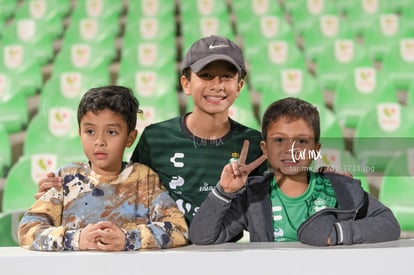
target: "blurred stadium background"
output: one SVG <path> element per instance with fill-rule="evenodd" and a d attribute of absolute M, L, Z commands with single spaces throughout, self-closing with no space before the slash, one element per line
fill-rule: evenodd
<path fill-rule="evenodd" d="M 88 88 L 101 85 L 116 84 L 131 87 L 135 92 L 145 113 L 139 117 L 137 128 L 141 132 L 146 125 L 191 111 L 192 103 L 183 95 L 179 82 L 179 68 L 183 54 L 197 38 L 213 34 L 226 36 L 239 44 L 243 49 L 248 70 L 245 88 L 230 111 L 233 118 L 253 128 L 260 129 L 260 117 L 269 103 L 285 96 L 300 97 L 318 106 L 321 116 L 323 158 L 315 161 L 315 167 L 329 165 L 339 170 L 348 171 L 361 180 L 363 187 L 393 210 L 406 234 L 414 230 L 414 109 L 414 1 L 404 0 L 167 0 L 0 0 L 0 230 L 4 236 L 16 222 L 21 212 L 33 203 L 37 180 L 66 162 L 84 159 L 77 134 L 76 109 L 79 99 Z M 0 236 L 0 245 L 14 244 L 12 231 L 8 240 Z M 127 160 L 133 148 L 124 156 Z"/>

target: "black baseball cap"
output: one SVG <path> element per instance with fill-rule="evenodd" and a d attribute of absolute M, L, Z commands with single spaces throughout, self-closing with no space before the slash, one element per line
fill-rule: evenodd
<path fill-rule="evenodd" d="M 223 60 L 228 62 L 235 66 L 241 78 L 245 78 L 246 72 L 245 65 L 242 52 L 239 46 L 227 38 L 215 35 L 211 35 L 200 39 L 193 43 L 189 50 L 187 52 L 182 62 L 181 70 L 182 74 L 185 69 L 190 68 L 193 72 L 198 73 L 207 65 L 214 61 Z"/>

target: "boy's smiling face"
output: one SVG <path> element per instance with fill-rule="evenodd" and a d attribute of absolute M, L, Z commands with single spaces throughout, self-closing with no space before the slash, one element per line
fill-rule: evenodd
<path fill-rule="evenodd" d="M 268 162 L 274 170 L 276 176 L 293 176 L 302 174 L 306 172 L 311 164 L 313 156 L 317 155 L 317 151 L 319 151 L 321 146 L 320 143 L 315 143 L 314 136 L 314 132 L 310 125 L 300 118 L 292 120 L 287 117 L 282 117 L 275 122 L 271 123 L 268 129 L 267 137 L 265 141 L 262 141 L 261 146 L 263 153 L 267 154 Z"/>
<path fill-rule="evenodd" d="M 193 71 L 191 74 L 191 81 L 186 78 L 182 78 L 182 84 L 185 94 L 192 96 L 194 103 L 194 111 L 200 110 L 206 113 L 213 114 L 218 113 L 227 112 L 237 97 L 244 83 L 243 80 L 239 81 L 239 77 L 236 68 L 231 63 L 224 61 L 214 61 L 206 66 L 196 75 Z"/>

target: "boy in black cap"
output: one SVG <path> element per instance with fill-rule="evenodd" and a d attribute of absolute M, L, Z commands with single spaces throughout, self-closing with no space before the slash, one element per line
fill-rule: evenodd
<path fill-rule="evenodd" d="M 260 132 L 240 124 L 229 117 L 229 109 L 238 96 L 244 84 L 244 79 L 246 72 L 243 56 L 240 48 L 233 42 L 226 38 L 218 36 L 209 36 L 196 41 L 188 51 L 182 63 L 181 76 L 180 80 L 184 93 L 193 99 L 193 111 L 176 118 L 147 126 L 143 132 L 132 156 L 131 161 L 145 164 L 152 168 L 159 176 L 161 181 L 168 190 L 180 209 L 185 215 L 187 222 L 190 223 L 200 205 L 219 180 L 222 167 L 226 164 L 233 153 L 240 153 L 244 140 L 248 140 L 250 144 L 249 154 L 246 160 L 250 162 L 258 158 L 264 163 L 250 174 L 261 175 L 267 167 L 259 145 L 261 140 Z M 43 191 L 60 182 L 59 178 L 46 178 L 39 181 L 39 192 L 36 196 L 41 195 Z"/>

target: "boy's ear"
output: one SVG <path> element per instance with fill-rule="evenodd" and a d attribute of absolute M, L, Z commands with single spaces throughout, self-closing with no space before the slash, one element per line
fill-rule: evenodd
<path fill-rule="evenodd" d="M 262 152 L 262 154 L 267 156 L 266 142 L 262 140 L 260 143 L 260 147 Z"/>
<path fill-rule="evenodd" d="M 186 95 L 191 95 L 190 88 L 190 81 L 186 76 L 182 75 L 180 79 L 180 81 L 183 91 Z"/>
<path fill-rule="evenodd" d="M 129 133 L 127 141 L 126 147 L 129 148 L 132 146 L 135 141 L 137 137 L 138 133 L 137 129 L 135 129 Z"/>

